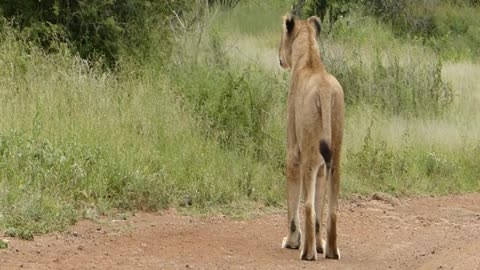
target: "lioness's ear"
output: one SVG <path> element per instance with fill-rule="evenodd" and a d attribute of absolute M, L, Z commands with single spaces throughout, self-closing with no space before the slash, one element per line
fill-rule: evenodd
<path fill-rule="evenodd" d="M 294 18 L 289 14 L 288 14 L 283 17 L 284 21 L 284 26 L 287 32 L 290 33 L 293 31 L 295 24 Z"/>
<path fill-rule="evenodd" d="M 308 23 L 309 23 L 314 27 L 317 37 L 320 33 L 321 31 L 321 23 L 320 19 L 316 16 L 313 16 L 307 19 Z"/>

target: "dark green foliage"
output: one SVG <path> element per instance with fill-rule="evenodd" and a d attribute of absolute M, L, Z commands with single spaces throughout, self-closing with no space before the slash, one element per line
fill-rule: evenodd
<path fill-rule="evenodd" d="M 102 58 L 109 67 L 113 67 L 118 60 L 119 55 L 122 49 L 128 54 L 134 54 L 141 57 L 147 52 L 149 33 L 153 27 L 161 26 L 159 30 L 165 33 L 164 43 L 159 46 L 168 46 L 167 26 L 173 11 L 187 8 L 187 1 L 176 1 L 172 0 L 164 1 L 124 0 L 90 0 L 86 1 L 78 0 L 29 0 L 21 1 L 9 0 L 0 2 L 0 7 L 3 11 L 3 16 L 13 21 L 15 26 L 23 30 L 28 39 L 35 41 L 48 50 L 54 49 L 57 42 L 66 42 L 71 43 L 80 56 L 87 59 L 93 59 Z"/>
<path fill-rule="evenodd" d="M 347 0 L 297 0 L 292 7 L 292 13 L 296 16 L 303 18 L 307 18 L 311 16 L 318 16 L 323 23 L 328 24 L 328 33 L 331 32 L 333 26 L 338 19 L 346 15 L 357 5 L 351 1 Z"/>

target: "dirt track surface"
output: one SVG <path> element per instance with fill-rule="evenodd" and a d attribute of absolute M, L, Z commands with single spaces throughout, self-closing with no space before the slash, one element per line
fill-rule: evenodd
<path fill-rule="evenodd" d="M 100 222 L 82 221 L 65 232 L 36 237 L 34 242 L 10 239 L 10 248 L 0 251 L 0 269 L 192 269 L 480 269 L 480 194 L 435 198 L 398 199 L 382 196 L 341 202 L 339 217 L 339 245 L 343 260 L 337 261 L 321 259 L 314 262 L 299 261 L 299 250 L 280 249 L 282 238 L 287 231 L 286 214 L 267 214 L 247 220 L 234 220 L 223 217 L 198 217 L 180 216 L 173 210 L 160 214 L 139 213 L 125 220 L 111 220 Z"/>

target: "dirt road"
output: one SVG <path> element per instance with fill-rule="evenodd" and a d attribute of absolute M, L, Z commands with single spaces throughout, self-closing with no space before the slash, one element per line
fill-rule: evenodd
<path fill-rule="evenodd" d="M 173 209 L 161 214 L 138 213 L 126 220 L 106 220 L 102 222 L 82 221 L 65 232 L 36 237 L 34 242 L 10 239 L 10 248 L 0 251 L 0 269 L 192 269 L 480 269 L 480 194 L 435 198 L 398 199 L 381 196 L 342 202 L 339 215 L 339 237 L 342 261 L 321 260 L 314 262 L 299 261 L 299 250 L 286 250 L 280 248 L 282 238 L 287 230 L 285 214 L 266 214 L 249 220 L 234 220 L 223 217 L 201 218 L 177 215 Z"/>

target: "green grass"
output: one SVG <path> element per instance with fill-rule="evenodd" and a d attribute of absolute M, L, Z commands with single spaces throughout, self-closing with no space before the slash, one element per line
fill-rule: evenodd
<path fill-rule="evenodd" d="M 281 28 L 282 3 L 272 7 L 247 1 L 232 10 L 219 10 L 200 21 L 201 28 L 186 32 L 179 30 L 175 33 L 178 43 L 167 65 L 159 65 L 156 56 L 162 54 L 161 47 L 151 52 L 152 59 L 141 66 L 124 60 L 119 72 L 113 73 L 79 59 L 64 46 L 59 44 L 58 53 L 46 54 L 35 46 L 19 39 L 8 25 L 3 25 L 0 34 L 0 62 L 6 68 L 0 69 L 0 116 L 0 143 L 0 228 L 25 236 L 60 230 L 82 218 L 93 218 L 113 211 L 147 210 L 154 211 L 169 207 L 179 207 L 188 212 L 221 212 L 236 216 L 253 209 L 269 207 L 280 208 L 285 206 L 285 178 L 284 174 L 286 105 L 289 75 L 278 68 L 277 46 Z M 328 70 L 338 77 L 347 94 L 347 112 L 343 162 L 342 196 L 347 197 L 355 193 L 367 194 L 379 191 L 400 195 L 423 194 L 435 195 L 479 191 L 480 123 L 478 108 L 480 101 L 478 82 L 480 67 L 474 63 L 440 63 L 438 55 L 420 42 L 396 38 L 386 26 L 370 17 L 355 14 L 338 22 L 331 35 L 321 37 L 322 56 Z M 162 39 L 160 35 L 153 34 L 151 40 Z"/>

